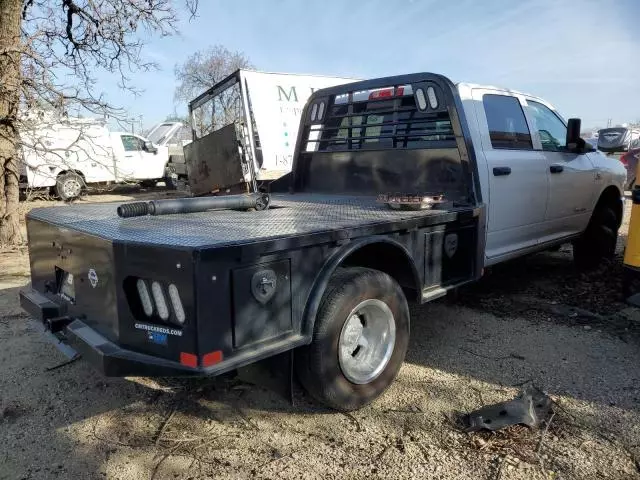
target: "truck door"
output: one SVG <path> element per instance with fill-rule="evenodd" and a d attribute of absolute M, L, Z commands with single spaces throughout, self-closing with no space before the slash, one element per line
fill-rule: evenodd
<path fill-rule="evenodd" d="M 117 163 L 119 176 L 121 180 L 134 180 L 159 179 L 164 176 L 164 168 L 167 160 L 166 156 L 167 147 L 159 147 L 155 153 L 146 151 L 144 139 L 135 135 L 121 134 L 120 138 L 124 151 L 122 156 L 119 155 Z"/>
<path fill-rule="evenodd" d="M 541 226 L 545 220 L 548 192 L 547 162 L 544 154 L 534 149 L 530 132 L 522 106 L 520 97 L 504 91 L 487 89 L 474 89 L 472 93 L 488 176 L 488 190 L 482 193 L 488 205 L 486 260 L 487 265 L 495 263 L 510 253 L 536 245 L 539 240 Z"/>
<path fill-rule="evenodd" d="M 564 121 L 550 108 L 539 101 L 527 98 L 525 109 L 534 140 L 534 148 L 544 154 L 549 181 L 549 195 L 542 241 L 549 241 L 579 233 L 586 228 L 595 200 L 595 196 L 599 191 L 595 184 L 598 180 L 595 169 L 587 154 L 577 154 L 566 151 L 566 126 Z"/>

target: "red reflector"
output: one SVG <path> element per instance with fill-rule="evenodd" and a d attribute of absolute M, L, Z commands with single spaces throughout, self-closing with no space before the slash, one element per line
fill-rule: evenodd
<path fill-rule="evenodd" d="M 396 96 L 403 96 L 404 94 L 404 87 L 398 87 L 396 94 Z"/>
<path fill-rule="evenodd" d="M 214 351 L 204 355 L 202 358 L 202 365 L 205 367 L 211 366 L 221 362 L 223 358 L 223 356 L 222 351 Z"/>
<path fill-rule="evenodd" d="M 369 94 L 369 99 L 374 99 L 391 97 L 393 94 L 393 88 L 387 88 L 389 89 L 378 90 L 373 92 Z"/>
<path fill-rule="evenodd" d="M 198 364 L 198 359 L 196 355 L 188 353 L 182 352 L 180 354 L 180 363 L 183 365 L 194 368 L 197 368 Z"/>
<path fill-rule="evenodd" d="M 628 161 L 627 156 L 629 153 L 626 153 L 620 157 L 620 160 L 622 164 L 626 166 L 628 165 Z"/>

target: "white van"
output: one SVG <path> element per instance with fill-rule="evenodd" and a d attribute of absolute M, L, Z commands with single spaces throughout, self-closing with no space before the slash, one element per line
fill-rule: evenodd
<path fill-rule="evenodd" d="M 57 195 L 64 201 L 78 197 L 87 185 L 99 183 L 154 183 L 164 178 L 169 155 L 167 146 L 154 144 L 143 137 L 136 134 L 125 132 L 110 132 L 103 121 L 92 119 L 65 119 L 60 121 L 40 123 L 21 131 L 23 160 L 21 176 L 21 188 L 41 188 L 52 187 Z"/>

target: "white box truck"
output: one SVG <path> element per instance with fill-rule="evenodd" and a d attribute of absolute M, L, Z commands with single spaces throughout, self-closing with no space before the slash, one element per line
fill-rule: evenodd
<path fill-rule="evenodd" d="M 239 69 L 190 102 L 189 107 L 193 140 L 202 140 L 184 146 L 185 156 L 191 192 L 196 195 L 214 192 L 230 193 L 240 191 L 257 191 L 267 183 L 277 179 L 291 171 L 293 154 L 302 112 L 306 102 L 313 92 L 320 89 L 353 82 L 358 79 L 337 77 L 263 72 Z"/>

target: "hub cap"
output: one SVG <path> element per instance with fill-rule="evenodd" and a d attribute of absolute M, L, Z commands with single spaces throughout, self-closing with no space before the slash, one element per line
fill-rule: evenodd
<path fill-rule="evenodd" d="M 64 182 L 63 187 L 63 191 L 66 197 L 73 198 L 79 196 L 81 190 L 81 186 L 78 180 L 74 179 L 69 179 Z"/>
<path fill-rule="evenodd" d="M 391 358 L 394 349 L 396 332 L 393 313 L 385 303 L 376 299 L 368 299 L 357 305 L 348 316 L 343 326 L 339 341 L 339 365 L 345 377 L 354 384 L 366 384 L 377 378 L 384 369 Z"/>

